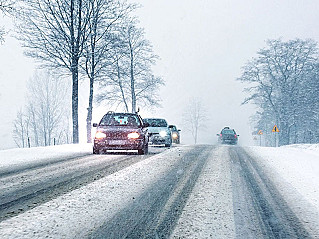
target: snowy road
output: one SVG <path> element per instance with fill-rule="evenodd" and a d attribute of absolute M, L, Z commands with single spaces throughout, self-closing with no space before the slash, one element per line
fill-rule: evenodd
<path fill-rule="evenodd" d="M 93 155 L 62 159 L 52 163 L 44 165 L 34 165 L 28 169 L 8 171 L 0 176 L 0 221 L 24 212 L 61 195 L 106 176 L 111 174 L 151 156 L 151 154 L 147 156 L 125 155 Z"/>
<path fill-rule="evenodd" d="M 319 212 L 285 180 L 262 157 L 258 157 L 249 149 L 233 146 L 196 145 L 174 147 L 168 150 L 164 148 L 153 148 L 148 156 L 130 155 L 95 155 L 83 156 L 21 171 L 5 174 L 0 177 L 0 213 L 1 217 L 0 230 L 0 238 L 173 238 L 319 238 Z"/>

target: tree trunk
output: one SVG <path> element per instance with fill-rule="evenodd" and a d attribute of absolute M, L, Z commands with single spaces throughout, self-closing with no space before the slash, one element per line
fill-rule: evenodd
<path fill-rule="evenodd" d="M 130 57 L 131 59 L 130 64 L 130 68 L 131 84 L 131 90 L 132 106 L 132 113 L 135 113 L 136 111 L 136 102 L 135 87 L 134 70 L 134 56 L 132 47 L 131 42 L 129 43 L 130 49 Z"/>
<path fill-rule="evenodd" d="M 121 76 L 119 63 L 119 59 L 117 58 L 116 58 L 117 74 L 118 81 L 121 92 L 122 98 L 125 106 L 126 112 L 129 112 L 128 106 L 125 98 L 125 94 L 123 90 L 123 86 L 121 80 Z"/>
<path fill-rule="evenodd" d="M 94 74 L 95 73 L 91 72 L 90 83 L 90 88 L 89 101 L 89 105 L 87 109 L 88 110 L 87 115 L 87 143 L 91 143 L 92 141 L 92 122 L 93 103 L 93 98 L 94 88 L 93 90 L 94 84 Z M 92 69 L 93 71 L 93 66 Z"/>
<path fill-rule="evenodd" d="M 71 64 L 73 65 L 72 70 L 72 83 L 73 81 L 72 88 L 72 113 L 73 131 L 73 143 L 75 144 L 79 143 L 79 139 L 78 122 L 78 68 L 77 61 L 73 59 L 74 62 Z"/>
<path fill-rule="evenodd" d="M 75 10 L 74 6 L 75 0 L 71 0 L 70 18 L 71 24 L 70 28 L 71 44 L 71 53 L 72 57 L 71 61 L 72 85 L 72 111 L 73 133 L 73 143 L 75 144 L 79 143 L 78 119 L 78 63 L 79 59 L 78 55 L 79 51 L 79 41 L 81 24 L 81 15 L 82 1 L 79 1 L 79 7 L 78 32 L 77 38 L 75 38 L 75 34 L 74 23 L 77 21 L 74 17 L 74 10 Z"/>

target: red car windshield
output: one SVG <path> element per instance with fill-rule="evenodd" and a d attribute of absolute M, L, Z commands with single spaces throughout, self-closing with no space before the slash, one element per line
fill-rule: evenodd
<path fill-rule="evenodd" d="M 137 127 L 141 126 L 140 120 L 139 119 L 136 115 L 132 114 L 106 114 L 102 119 L 99 125 L 102 126 L 130 126 Z"/>

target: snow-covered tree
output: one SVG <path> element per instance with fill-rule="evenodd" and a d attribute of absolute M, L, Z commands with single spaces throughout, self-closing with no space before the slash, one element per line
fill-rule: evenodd
<path fill-rule="evenodd" d="M 258 105 L 261 110 L 258 126 L 263 126 L 263 132 L 270 131 L 275 123 L 280 128 L 280 144 L 283 145 L 293 143 L 310 141 L 300 135 L 305 135 L 306 131 L 310 130 L 311 134 L 317 134 L 318 129 L 314 129 L 316 123 L 319 95 L 315 93 L 318 88 L 318 50 L 317 43 L 312 40 L 306 40 L 296 39 L 285 42 L 280 40 L 267 40 L 267 48 L 261 49 L 257 54 L 258 56 L 247 63 L 243 68 L 243 72 L 239 80 L 250 84 L 251 86 L 245 89 L 250 94 L 244 103 L 251 101 Z"/>

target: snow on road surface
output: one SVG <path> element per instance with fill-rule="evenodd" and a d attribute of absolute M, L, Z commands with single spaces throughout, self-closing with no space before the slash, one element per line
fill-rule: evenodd
<path fill-rule="evenodd" d="M 174 231 L 171 238 L 235 238 L 234 214 L 231 190 L 232 184 L 231 186 L 230 162 L 228 153 L 226 147 L 220 147 L 211 154 L 206 166 L 199 177 L 192 194 L 191 194 Z"/>
<path fill-rule="evenodd" d="M 140 162 L 88 185 L 61 196 L 47 203 L 41 205 L 31 210 L 17 216 L 4 221 L 0 223 L 0 238 L 43 238 L 48 236 L 52 238 L 83 238 L 91 231 L 99 227 L 113 216 L 126 205 L 131 202 L 141 194 L 143 190 L 149 186 L 173 166 L 174 163 L 180 159 L 178 155 L 182 156 L 194 147 L 190 146 L 186 147 L 173 148 L 170 150 L 146 159 Z"/>
<path fill-rule="evenodd" d="M 173 148 L 162 153 L 153 156 L 122 170 L 68 193 L 17 216 L 0 222 L 0 238 L 82 238 L 99 227 L 136 198 L 154 182 L 164 175 L 180 158 L 196 146 L 182 146 Z M 230 168 L 228 157 L 227 146 L 213 150 L 195 185 L 172 234 L 171 238 L 212 238 L 236 238 L 232 204 Z M 306 224 L 312 220 L 318 220 L 318 223 L 310 223 L 316 228 L 309 228 L 313 232 L 318 232 L 319 218 L 312 215 L 319 215 L 319 145 L 293 145 L 277 148 L 255 147 L 244 147 L 247 152 L 258 159 L 264 169 L 272 178 L 288 199 L 289 203 L 297 214 L 307 211 L 302 221 Z M 75 146 L 60 146 L 41 148 L 6 150 L 0 152 L 0 170 L 38 163 L 42 161 L 58 160 L 58 158 L 91 153 L 91 146 L 73 145 Z"/>

